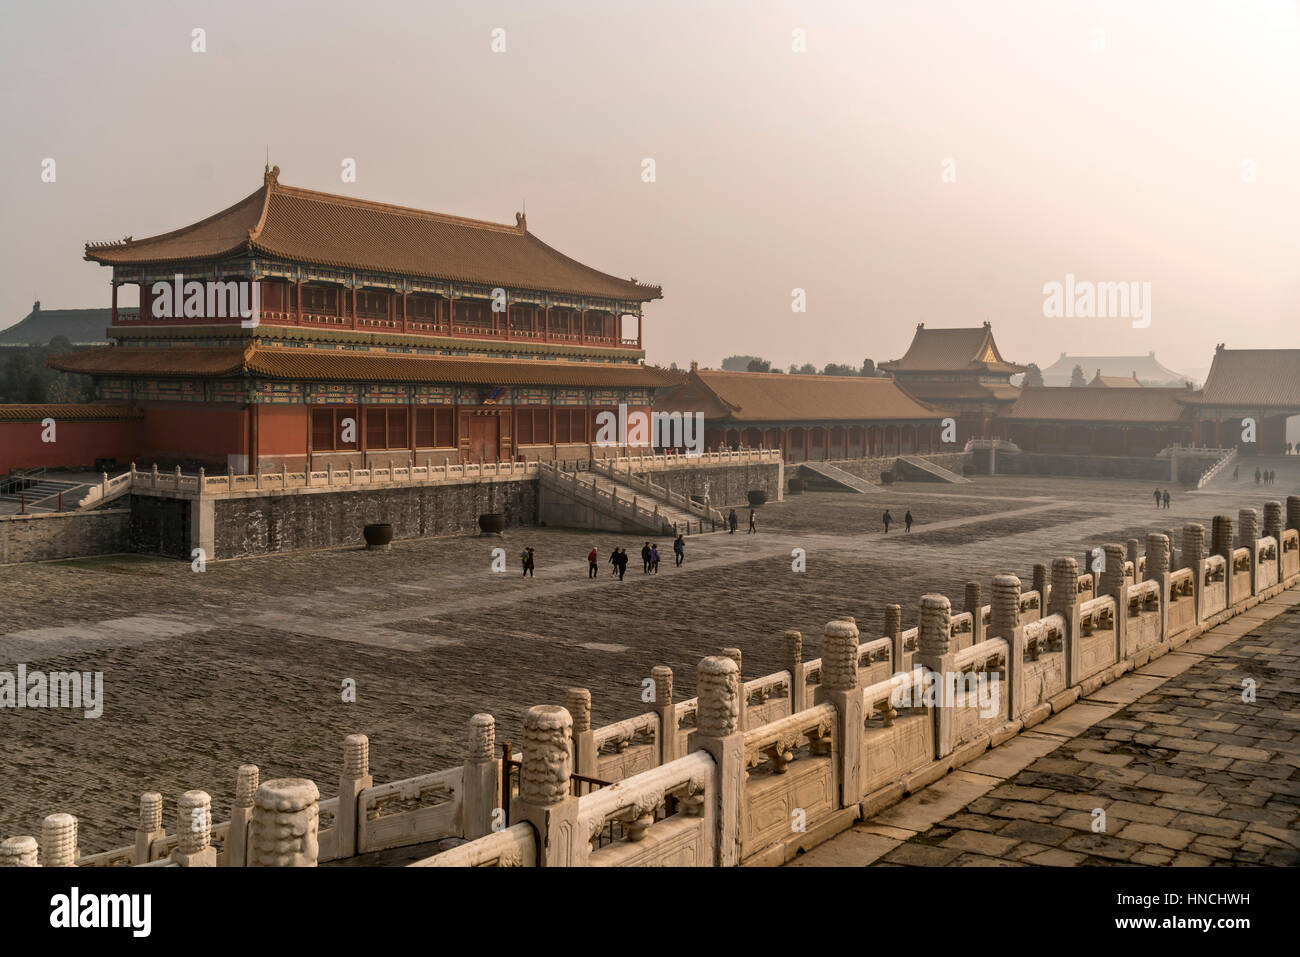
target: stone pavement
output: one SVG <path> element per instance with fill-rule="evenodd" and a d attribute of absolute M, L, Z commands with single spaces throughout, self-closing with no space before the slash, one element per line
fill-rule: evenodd
<path fill-rule="evenodd" d="M 789 866 L 1065 866 L 1107 864 L 1193 866 L 1258 864 L 1300 866 L 1300 590 L 1294 587 L 1122 678 L 913 795 L 801 856 Z M 1243 701 L 1243 689 L 1254 683 L 1255 701 Z"/>

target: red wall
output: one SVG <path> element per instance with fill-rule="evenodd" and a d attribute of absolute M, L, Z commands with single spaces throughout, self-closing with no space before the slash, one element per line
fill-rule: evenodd
<path fill-rule="evenodd" d="M 205 462 L 225 470 L 228 454 L 245 454 L 247 449 L 246 414 L 243 405 L 214 405 L 199 403 L 139 403 L 145 414 L 141 453 L 138 462 L 140 468 L 149 468 L 155 459 Z"/>
<path fill-rule="evenodd" d="M 56 421 L 55 442 L 47 443 L 41 441 L 43 430 L 40 421 L 0 421 L 0 473 L 9 473 L 12 469 L 38 467 L 91 469 L 96 458 L 114 458 L 125 467 L 140 452 L 142 420 L 95 421 Z"/>

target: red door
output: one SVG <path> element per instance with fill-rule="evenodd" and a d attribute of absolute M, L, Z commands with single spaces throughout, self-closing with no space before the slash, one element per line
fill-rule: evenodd
<path fill-rule="evenodd" d="M 499 454 L 499 443 L 500 425 L 498 417 L 494 415 L 475 415 L 470 418 L 470 446 L 468 458 L 471 463 L 491 463 L 496 461 Z"/>

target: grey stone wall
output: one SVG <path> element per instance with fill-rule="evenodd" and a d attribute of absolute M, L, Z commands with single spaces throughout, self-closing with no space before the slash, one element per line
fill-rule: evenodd
<path fill-rule="evenodd" d="M 508 527 L 537 524 L 537 483 L 535 479 L 464 484 L 270 494 L 214 500 L 214 557 L 224 559 L 304 549 L 364 544 L 363 526 L 374 523 L 393 524 L 395 540 L 478 532 L 477 515 L 491 511 L 504 511 Z"/>
<path fill-rule="evenodd" d="M 129 542 L 131 551 L 189 560 L 191 552 L 191 504 L 187 499 L 132 494 L 129 498 L 130 518 Z"/>
<path fill-rule="evenodd" d="M 1022 474 L 1137 479 L 1168 483 L 1170 468 L 1169 460 L 1152 457 L 1118 457 L 1026 452 L 1015 454 L 999 453 L 997 457 L 997 473 L 1002 474 Z M 1180 482 L 1194 482 L 1206 465 L 1187 461 L 1185 469 L 1180 466 Z M 987 457 L 981 464 L 982 472 L 987 473 Z"/>
<path fill-rule="evenodd" d="M 769 501 L 777 501 L 780 491 L 779 464 L 748 464 L 693 468 L 673 468 L 645 471 L 655 483 L 676 492 L 692 496 L 703 496 L 705 480 L 710 483 L 709 494 L 711 505 L 716 508 L 748 506 L 747 494 L 749 490 L 761 489 L 767 493 Z"/>
<path fill-rule="evenodd" d="M 44 561 L 124 552 L 129 551 L 129 508 L 115 508 L 94 511 L 0 516 L 0 564 Z"/>

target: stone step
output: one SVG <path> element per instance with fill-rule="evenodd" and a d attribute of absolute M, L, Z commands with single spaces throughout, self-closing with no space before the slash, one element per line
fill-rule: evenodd
<path fill-rule="evenodd" d="M 801 467 L 850 490 L 862 493 L 880 492 L 880 487 L 843 469 L 825 462 L 802 462 Z"/>

